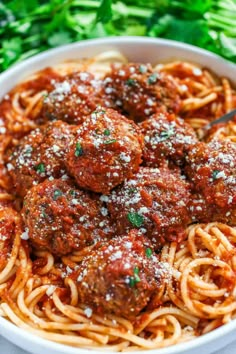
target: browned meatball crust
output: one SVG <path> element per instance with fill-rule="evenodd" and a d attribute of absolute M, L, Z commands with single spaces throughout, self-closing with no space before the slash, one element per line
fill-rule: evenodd
<path fill-rule="evenodd" d="M 167 160 L 177 165 L 183 165 L 186 153 L 192 146 L 198 142 L 198 140 L 194 131 L 191 126 L 173 114 L 163 113 L 152 115 L 152 118 L 145 120 L 139 125 L 144 136 L 143 160 L 146 166 L 157 167 L 165 164 Z"/>
<path fill-rule="evenodd" d="M 9 151 L 7 163 L 7 168 L 12 180 L 17 195 L 24 197 L 27 192 L 32 186 L 49 178 L 57 178 L 65 174 L 65 156 L 67 148 L 73 136 L 73 127 L 61 121 L 55 121 L 33 131 L 28 135 L 24 137 L 16 147 Z"/>
<path fill-rule="evenodd" d="M 197 217 L 199 221 L 219 221 L 236 225 L 236 144 L 226 141 L 212 140 L 209 144 L 201 143 L 198 144 L 188 153 L 187 160 L 188 165 L 186 166 L 185 171 L 191 182 L 193 191 L 194 191 L 200 195 L 207 207 L 209 215 L 209 219 L 207 219 L 204 207 L 201 214 L 201 206 L 195 200 L 192 205 L 192 212 L 194 212 L 195 204 L 198 208 Z"/>
<path fill-rule="evenodd" d="M 166 75 L 166 74 L 154 72 L 150 64 L 130 64 L 117 65 L 113 65 L 111 71 L 104 79 L 104 91 L 109 101 L 113 102 L 113 108 L 119 109 L 122 113 L 128 116 L 135 121 L 142 121 L 149 117 L 153 114 L 159 112 L 178 112 L 180 108 L 180 100 L 177 88 L 172 78 Z"/>
<path fill-rule="evenodd" d="M 29 237 L 34 246 L 49 250 L 52 254 L 61 255 L 66 254 L 76 250 L 80 250 L 101 240 L 110 237 L 111 233 L 111 229 L 107 217 L 107 210 L 99 200 L 97 196 L 92 196 L 87 192 L 78 189 L 70 182 L 59 179 L 52 181 L 46 181 L 32 188 L 27 194 L 24 200 L 24 206 L 22 212 L 23 218 L 28 229 Z"/>
<path fill-rule="evenodd" d="M 130 179 L 125 180 L 124 184 L 112 191 L 110 195 L 103 195 L 100 198 L 108 203 L 108 207 L 113 221 L 117 223 L 117 231 L 121 234 L 134 227 L 139 228 L 152 242 L 157 248 L 166 241 L 174 241 L 181 242 L 185 237 L 186 226 L 191 223 L 191 220 L 187 206 L 190 199 L 190 188 L 188 184 L 179 173 L 171 171 L 166 168 L 155 169 L 155 168 L 140 167 L 139 171 Z"/>
<path fill-rule="evenodd" d="M 101 101 L 96 94 L 99 90 L 101 85 L 100 81 L 95 79 L 91 73 L 85 72 L 76 72 L 65 77 L 63 81 L 55 82 L 54 84 L 55 88 L 45 97 L 43 105 L 42 114 L 47 120 L 61 120 L 69 123 L 78 124 L 82 123 L 87 115 L 93 112 Z"/>
<path fill-rule="evenodd" d="M 92 191 L 105 193 L 121 183 L 126 177 L 130 177 L 133 173 L 137 171 L 139 166 L 142 162 L 141 157 L 142 152 L 143 138 L 137 125 L 112 109 L 107 109 L 99 108 L 77 129 L 77 136 L 74 141 L 74 143 L 70 146 L 67 158 L 67 166 L 70 173 L 76 180 L 77 184 L 81 187 Z"/>
<path fill-rule="evenodd" d="M 106 243 L 96 245 L 91 254 L 84 258 L 78 271 L 71 276 L 77 279 L 77 285 L 80 301 L 84 304 L 89 306 L 89 309 L 103 315 L 112 313 L 113 314 L 131 319 L 135 318 L 148 303 L 153 293 L 159 289 L 163 280 L 165 270 L 153 251 L 149 240 L 139 234 L 137 230 L 131 230 L 128 235 L 115 238 Z"/>

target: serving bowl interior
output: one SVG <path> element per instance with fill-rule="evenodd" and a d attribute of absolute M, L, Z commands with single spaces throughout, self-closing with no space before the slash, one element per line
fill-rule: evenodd
<path fill-rule="evenodd" d="M 64 46 L 44 52 L 14 66 L 10 69 L 0 75 L 0 99 L 19 82 L 29 75 L 43 68 L 57 64 L 67 60 L 72 60 L 92 57 L 102 52 L 109 50 L 117 50 L 121 52 L 132 62 L 155 63 L 166 62 L 176 60 L 183 60 L 192 62 L 208 68 L 220 76 L 228 77 L 232 83 L 236 84 L 236 65 L 233 64 L 207 51 L 188 45 L 167 40 L 156 39 L 140 37 L 125 37 L 115 38 L 111 37 L 106 39 L 102 39 L 85 41 Z M 45 340 L 21 329 L 11 323 L 4 318 L 0 318 L 0 334 L 20 347 L 35 354 L 41 354 L 45 351 L 51 354 L 70 354 L 101 353 L 97 349 L 93 351 L 71 347 Z M 194 340 L 190 342 L 181 343 L 171 347 L 160 349 L 143 351 L 143 353 L 170 354 L 195 354 L 201 352 L 201 354 L 209 354 L 221 348 L 235 339 L 236 321 L 232 322 Z"/>

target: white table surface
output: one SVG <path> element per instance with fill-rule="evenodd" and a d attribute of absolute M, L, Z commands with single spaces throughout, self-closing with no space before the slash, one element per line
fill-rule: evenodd
<path fill-rule="evenodd" d="M 6 340 L 2 337 L 0 335 L 0 354 L 27 354 L 29 353 L 17 347 Z M 213 353 L 215 354 L 236 354 L 236 340 L 235 342 L 216 352 Z"/>

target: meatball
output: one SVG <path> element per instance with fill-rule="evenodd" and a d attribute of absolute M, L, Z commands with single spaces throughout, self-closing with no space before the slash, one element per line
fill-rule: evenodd
<path fill-rule="evenodd" d="M 81 124 L 84 120 L 86 116 L 93 112 L 100 101 L 96 93 L 99 89 L 100 85 L 100 81 L 95 79 L 92 74 L 85 72 L 76 72 L 65 77 L 64 81 L 55 83 L 55 89 L 49 93 L 49 94 L 44 100 L 42 114 L 47 119 L 53 120 L 57 119 L 75 124 Z"/>
<path fill-rule="evenodd" d="M 175 84 L 172 78 L 165 74 L 154 72 L 150 64 L 146 65 L 140 64 L 124 64 L 122 65 L 113 65 L 111 72 L 104 78 L 104 90 L 107 96 L 108 101 L 113 101 L 115 107 L 135 121 L 142 121 L 146 118 L 157 112 L 178 112 L 180 108 L 180 98 Z"/>
<path fill-rule="evenodd" d="M 111 235 L 111 230 L 108 219 L 106 218 L 107 210 L 96 196 L 92 196 L 88 192 L 77 189 L 70 181 L 60 179 L 52 181 L 45 181 L 34 187 L 28 192 L 24 200 L 24 205 L 22 211 L 23 218 L 28 230 L 29 237 L 35 247 L 39 247 L 47 250 L 56 255 L 61 255 L 69 253 L 75 250 L 80 250 L 87 246 L 92 245 L 102 239 L 108 239 Z"/>
<path fill-rule="evenodd" d="M 152 167 L 157 167 L 166 163 L 166 159 L 177 165 L 184 165 L 186 151 L 188 151 L 192 146 L 198 142 L 196 135 L 194 131 L 189 124 L 188 124 L 181 119 L 176 117 L 174 114 L 161 113 L 155 115 L 151 118 L 144 121 L 139 125 L 144 136 L 144 143 L 143 158 L 145 165 Z"/>
<path fill-rule="evenodd" d="M 232 224 L 236 224 L 236 145 L 228 141 L 224 141 L 212 140 L 209 144 L 201 143 L 198 144 L 188 153 L 187 160 L 188 165 L 186 166 L 185 171 L 191 182 L 193 191 L 201 195 L 201 196 L 208 208 L 209 212 L 209 221 L 218 221 Z M 199 206 L 199 212 L 197 217 L 199 221 L 206 220 L 204 209 L 201 217 Z"/>
<path fill-rule="evenodd" d="M 101 200 L 107 201 L 112 220 L 117 223 L 117 232 L 121 234 L 132 228 L 139 228 L 146 236 L 150 238 L 156 249 L 166 241 L 174 241 L 181 242 L 186 236 L 185 231 L 186 227 L 191 221 L 187 205 L 190 199 L 190 189 L 189 185 L 179 173 L 171 171 L 166 168 L 154 168 L 140 167 L 139 171 L 133 178 L 125 180 L 124 184 L 112 191 L 110 195 L 105 195 L 101 196 Z"/>
<path fill-rule="evenodd" d="M 65 159 L 66 149 L 73 137 L 73 127 L 61 121 L 55 121 L 33 131 L 21 140 L 19 144 L 9 152 L 7 162 L 7 168 L 12 180 L 17 195 L 24 197 L 28 190 L 34 185 L 48 178 L 58 178 L 64 174 L 65 174 Z"/>
<path fill-rule="evenodd" d="M 133 173 L 137 171 L 140 164 L 142 162 L 141 157 L 142 152 L 143 138 L 138 127 L 131 121 L 122 116 L 112 109 L 108 109 L 98 108 L 81 126 L 77 131 L 78 134 L 73 143 L 70 147 L 67 158 L 67 166 L 70 173 L 76 180 L 77 184 L 81 187 L 96 192 L 106 193 L 113 188 L 122 182 L 126 177 L 130 177 Z"/>
<path fill-rule="evenodd" d="M 103 315 L 110 313 L 130 319 L 135 318 L 148 303 L 151 297 L 160 287 L 164 277 L 165 269 L 153 251 L 150 242 L 136 230 L 131 230 L 128 235 L 121 237 L 114 238 L 107 243 L 97 244 L 91 253 L 84 258 L 78 270 L 72 277 L 77 279 L 77 286 L 79 297 L 81 302 L 89 307 L 90 312 L 92 310 Z"/>

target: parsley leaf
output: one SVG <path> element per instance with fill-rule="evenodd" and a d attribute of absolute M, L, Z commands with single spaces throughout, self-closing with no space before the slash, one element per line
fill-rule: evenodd
<path fill-rule="evenodd" d="M 145 253 L 148 259 L 149 258 L 150 258 L 152 254 L 152 252 L 151 248 L 146 248 Z"/>
<path fill-rule="evenodd" d="M 61 45 L 70 43 L 72 42 L 72 38 L 70 33 L 66 31 L 60 31 L 53 33 L 48 39 L 48 44 L 52 47 L 56 47 Z"/>
<path fill-rule="evenodd" d="M 75 153 L 74 153 L 76 157 L 78 157 L 82 155 L 83 154 L 83 150 L 80 142 L 77 142 L 76 145 Z"/>
<path fill-rule="evenodd" d="M 104 141 L 104 144 L 108 145 L 109 144 L 115 143 L 117 140 L 115 139 L 112 139 Z"/>
<path fill-rule="evenodd" d="M 40 174 L 45 172 L 45 167 L 44 163 L 39 163 L 39 164 L 34 167 L 34 168 L 36 171 L 36 172 Z"/>
<path fill-rule="evenodd" d="M 135 287 L 136 284 L 141 281 L 140 277 L 139 276 L 139 268 L 136 266 L 133 271 L 134 275 L 129 278 L 129 286 L 131 287 Z"/>
<path fill-rule="evenodd" d="M 105 129 L 103 133 L 105 136 L 109 136 L 110 134 L 110 130 L 109 129 Z"/>
<path fill-rule="evenodd" d="M 213 170 L 212 175 L 213 182 L 215 179 L 216 181 L 218 174 L 222 171 L 217 170 Z"/>
<path fill-rule="evenodd" d="M 126 80 L 126 84 L 129 86 L 135 86 L 136 85 L 136 81 L 134 79 L 128 78 L 130 79 Z"/>
<path fill-rule="evenodd" d="M 96 22 L 101 22 L 105 24 L 111 20 L 113 14 L 112 9 L 112 0 L 101 0 L 101 3 L 97 11 Z"/>
<path fill-rule="evenodd" d="M 144 221 L 144 220 L 143 216 L 135 212 L 131 212 L 127 214 L 127 218 L 132 225 L 137 228 L 141 227 Z"/>
<path fill-rule="evenodd" d="M 160 136 L 161 141 L 163 141 L 167 140 L 176 133 L 175 132 L 175 131 L 173 127 L 170 127 L 168 130 L 164 131 L 161 132 L 159 136 Z"/>
<path fill-rule="evenodd" d="M 13 62 L 17 60 L 20 55 L 22 51 L 22 41 L 20 37 L 14 37 L 11 39 L 5 40 L 2 42 L 3 56 L 3 69 L 5 69 L 9 67 Z"/>
<path fill-rule="evenodd" d="M 151 84 L 149 85 L 156 83 L 158 78 L 158 74 L 156 73 L 151 74 L 148 78 L 148 84 Z"/>
<path fill-rule="evenodd" d="M 54 201 L 58 199 L 59 197 L 63 195 L 62 191 L 58 189 L 56 189 L 53 194 L 53 199 Z"/>

